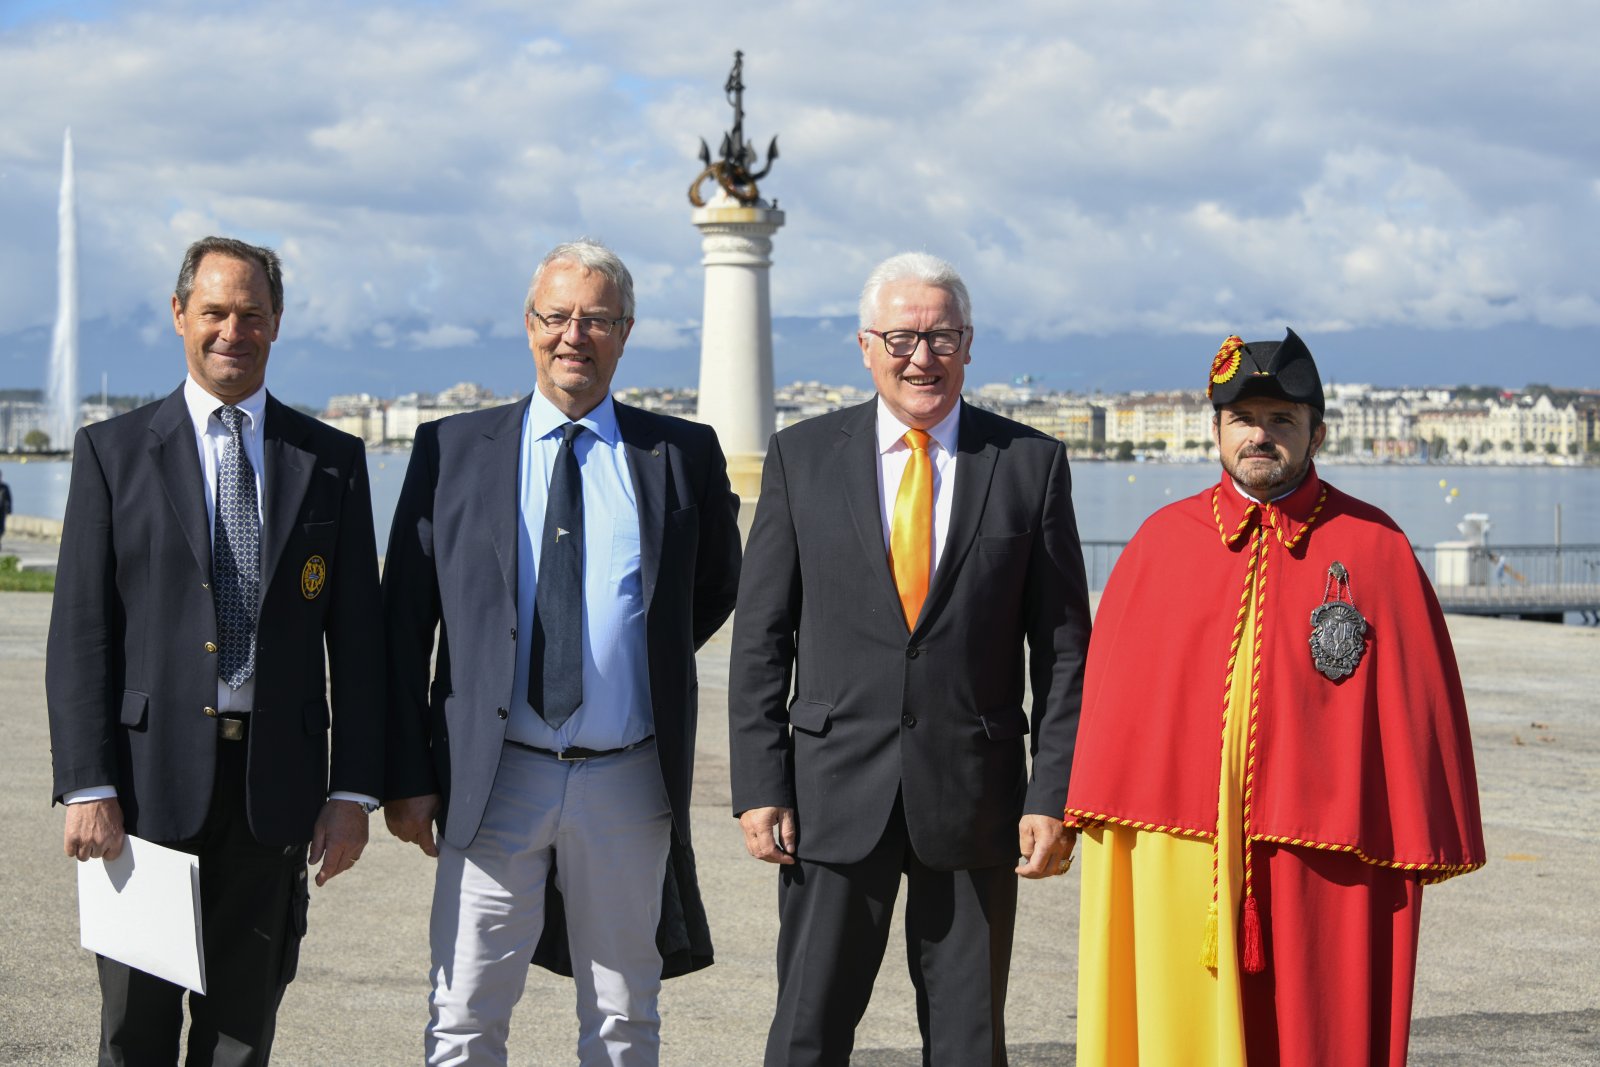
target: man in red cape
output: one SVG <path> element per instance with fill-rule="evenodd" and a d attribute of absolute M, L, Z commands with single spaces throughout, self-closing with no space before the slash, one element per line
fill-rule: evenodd
<path fill-rule="evenodd" d="M 1066 811 L 1083 839 L 1078 1030 L 1079 1064 L 1403 1064 L 1406 1059 L 1422 885 L 1478 868 L 1484 854 L 1467 715 L 1453 651 L 1438 603 L 1405 535 L 1387 515 L 1320 480 L 1312 461 L 1325 436 L 1321 380 L 1306 344 L 1291 329 L 1282 343 L 1227 340 L 1212 364 L 1208 393 L 1216 409 L 1213 430 L 1224 470 L 1219 484 L 1152 515 L 1125 550 L 1104 591 L 1090 645 L 1082 716 Z"/>

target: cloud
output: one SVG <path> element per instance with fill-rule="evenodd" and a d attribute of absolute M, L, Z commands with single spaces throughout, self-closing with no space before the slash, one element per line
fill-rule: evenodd
<path fill-rule="evenodd" d="M 451 324 L 437 324 L 425 330 L 415 331 L 409 335 L 410 343 L 415 347 L 421 349 L 456 348 L 473 344 L 480 338 L 478 332 L 470 328 Z"/>
<path fill-rule="evenodd" d="M 699 319 L 672 320 L 641 316 L 636 321 L 629 337 L 628 346 L 634 349 L 671 350 L 699 346 Z"/>
<path fill-rule="evenodd" d="M 426 349 L 518 335 L 521 298 L 534 262 L 554 242 L 589 233 L 615 246 L 637 276 L 641 314 L 633 348 L 688 346 L 703 296 L 699 243 L 685 197 L 700 136 L 715 145 L 730 118 L 720 87 L 733 49 L 746 49 L 746 135 L 761 148 L 777 133 L 783 155 L 761 186 L 789 215 L 773 246 L 772 300 L 777 315 L 852 318 L 857 287 L 874 262 L 898 250 L 921 247 L 952 259 L 968 277 L 979 321 L 1012 340 L 1131 330 L 1228 332 L 1298 322 L 1329 330 L 1395 326 L 1443 329 L 1526 322 L 1565 327 L 1599 325 L 1600 135 L 1589 118 L 1600 71 L 1588 58 L 1600 11 L 1543 0 L 1517 5 L 1380 4 L 1373 0 L 1096 5 L 1033 0 L 995 11 L 950 0 L 846 6 L 825 0 L 727 10 L 711 26 L 653 0 L 597 0 L 557 11 L 493 0 L 445 6 L 414 0 L 301 0 L 233 13 L 190 0 L 161 0 L 80 19 L 22 14 L 0 27 L 0 95 L 30 101 L 0 128 L 0 336 L 48 325 L 54 314 L 54 209 L 62 128 L 72 125 L 78 153 L 84 313 L 157 331 L 183 245 L 206 232 L 229 232 L 278 246 L 289 271 L 285 337 L 344 347 Z"/>

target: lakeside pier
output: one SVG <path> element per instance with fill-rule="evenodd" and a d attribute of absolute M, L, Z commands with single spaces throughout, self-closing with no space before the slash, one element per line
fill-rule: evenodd
<path fill-rule="evenodd" d="M 1417 1065 L 1506 1064 L 1521 1067 L 1600 1062 L 1600 918 L 1592 889 L 1600 876 L 1600 630 L 1458 615 L 1448 619 L 1467 689 L 1489 858 L 1486 869 L 1426 890 L 1410 1062 Z M 49 805 L 50 771 L 43 675 L 50 597 L 4 592 L 0 597 L 0 728 L 7 736 L 0 804 L 8 829 L 8 861 L 0 871 L 0 1063 L 47 1067 L 90 1062 L 96 1046 L 98 999 L 93 958 L 78 946 L 75 865 L 61 854 L 62 813 Z M 360 868 L 316 890 L 298 978 L 285 994 L 274 1061 L 284 1067 L 364 1067 L 418 1062 L 427 1010 L 427 922 L 433 862 L 388 835 L 378 815 Z M 691 1067 L 739 1067 L 756 1061 L 775 996 L 776 878 L 773 868 L 747 858 L 729 804 L 726 684 L 729 629 L 725 628 L 700 654 L 701 712 L 691 826 L 717 955 L 715 967 L 667 983 L 662 996 L 663 1062 Z M 1074 1056 L 1078 878 L 1073 874 L 1021 887 L 1007 1019 L 1011 1063 L 1019 1067 L 1072 1064 Z M 894 937 L 851 1061 L 861 1067 L 914 1067 L 920 1060 L 914 1005 L 900 938 Z M 512 1025 L 513 1062 L 571 1062 L 576 1031 L 571 984 L 535 968 Z"/>

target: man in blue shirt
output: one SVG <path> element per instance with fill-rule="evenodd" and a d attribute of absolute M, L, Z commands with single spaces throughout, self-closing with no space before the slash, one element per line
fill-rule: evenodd
<path fill-rule="evenodd" d="M 585 1064 L 656 1064 L 658 1056 L 660 979 L 710 964 L 711 953 L 689 847 L 689 800 L 697 708 L 694 653 L 729 616 L 736 593 L 740 557 L 737 506 L 712 429 L 616 403 L 609 387 L 633 324 L 632 277 L 612 251 L 590 241 L 558 245 L 536 268 L 524 311 L 538 387 L 518 404 L 457 416 L 420 427 L 393 524 L 383 580 L 395 721 L 389 750 L 387 822 L 392 832 L 439 859 L 430 932 L 433 989 L 426 1043 L 429 1064 L 505 1064 L 510 1016 L 533 960 L 576 976 L 580 1061 Z"/>

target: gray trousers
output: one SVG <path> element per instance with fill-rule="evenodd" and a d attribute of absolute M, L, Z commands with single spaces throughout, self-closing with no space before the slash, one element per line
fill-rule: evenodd
<path fill-rule="evenodd" d="M 511 1012 L 523 993 L 531 959 L 544 927 L 546 880 L 552 873 L 566 903 L 566 923 L 576 982 L 579 1062 L 586 1067 L 653 1067 L 658 1061 L 661 958 L 655 942 L 671 831 L 670 807 L 653 742 L 628 752 L 572 763 L 507 743 L 477 836 L 465 850 L 441 839 L 430 931 L 433 993 L 425 1044 L 429 1065 L 505 1065 Z"/>

